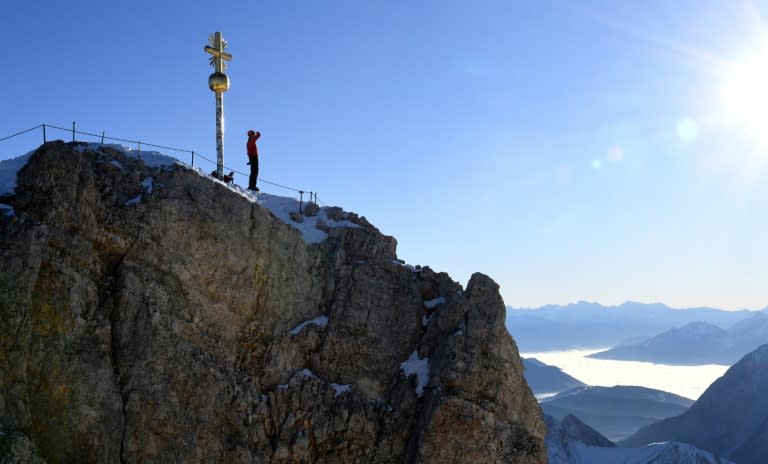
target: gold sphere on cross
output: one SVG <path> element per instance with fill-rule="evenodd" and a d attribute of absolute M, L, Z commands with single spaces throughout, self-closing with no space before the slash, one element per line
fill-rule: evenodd
<path fill-rule="evenodd" d="M 229 87 L 229 79 L 227 75 L 223 73 L 219 72 L 215 72 L 209 76 L 209 88 L 213 91 L 218 93 L 227 91 Z"/>

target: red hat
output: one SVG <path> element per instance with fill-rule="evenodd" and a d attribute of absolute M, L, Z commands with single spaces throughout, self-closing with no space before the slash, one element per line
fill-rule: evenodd
<path fill-rule="evenodd" d="M 249 130 L 247 134 L 250 135 L 255 135 L 255 134 L 254 130 Z"/>

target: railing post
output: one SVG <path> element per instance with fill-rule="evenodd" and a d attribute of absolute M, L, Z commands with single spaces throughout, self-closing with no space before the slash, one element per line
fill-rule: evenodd
<path fill-rule="evenodd" d="M 46 125 L 44 124 L 42 124 L 43 134 L 44 143 L 47 143 L 46 134 Z"/>
<path fill-rule="evenodd" d="M 194 151 L 191 151 L 191 166 L 194 167 L 194 155 L 195 155 Z"/>
<path fill-rule="evenodd" d="M 101 142 L 102 144 L 104 143 L 105 131 L 102 132 Z"/>
<path fill-rule="evenodd" d="M 76 133 L 75 126 L 75 121 L 73 121 L 72 126 L 72 142 L 75 142 L 75 131 Z"/>
<path fill-rule="evenodd" d="M 137 157 L 140 161 L 141 159 L 141 142 L 137 142 L 138 144 L 138 155 Z"/>
<path fill-rule="evenodd" d="M 299 213 L 302 214 L 302 209 L 303 195 L 304 191 L 299 191 L 300 195 Z"/>

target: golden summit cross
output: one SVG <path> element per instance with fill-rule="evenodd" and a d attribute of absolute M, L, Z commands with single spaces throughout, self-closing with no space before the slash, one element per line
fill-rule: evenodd
<path fill-rule="evenodd" d="M 216 32 L 209 36 L 209 40 L 210 46 L 205 46 L 204 49 L 207 53 L 211 54 L 210 63 L 215 68 L 215 72 L 222 73 L 226 68 L 224 61 L 231 61 L 232 55 L 223 51 L 227 48 L 227 42 L 223 38 L 221 32 Z"/>
<path fill-rule="evenodd" d="M 224 121 L 223 112 L 223 92 L 227 91 L 229 87 L 229 79 L 223 71 L 226 67 L 225 60 L 230 61 L 233 56 L 223 51 L 227 47 L 227 43 L 222 37 L 221 32 L 216 32 L 208 37 L 210 45 L 204 47 L 204 51 L 212 55 L 208 61 L 215 68 L 215 72 L 209 76 L 209 88 L 215 93 L 216 107 L 216 137 L 217 159 L 217 167 L 216 171 L 218 178 L 223 178 L 223 163 L 224 153 L 223 126 Z"/>

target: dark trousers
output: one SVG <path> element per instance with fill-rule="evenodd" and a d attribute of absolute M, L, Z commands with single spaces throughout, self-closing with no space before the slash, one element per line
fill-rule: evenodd
<path fill-rule="evenodd" d="M 250 172 L 248 189 L 255 189 L 258 177 L 259 167 L 258 157 L 249 157 L 250 167 Z"/>

